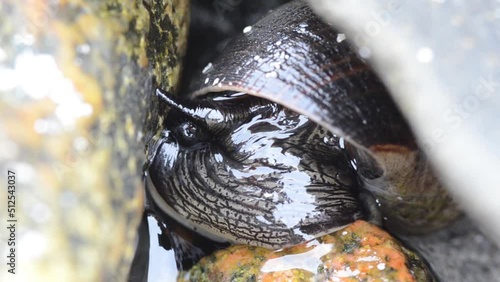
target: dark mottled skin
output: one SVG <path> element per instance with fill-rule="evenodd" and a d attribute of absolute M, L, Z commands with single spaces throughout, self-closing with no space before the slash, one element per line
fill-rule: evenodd
<path fill-rule="evenodd" d="M 196 227 L 234 242 L 276 248 L 293 245 L 335 230 L 363 216 L 363 210 L 356 197 L 358 192 L 355 172 L 350 165 L 347 157 L 339 145 L 339 139 L 305 117 L 273 103 L 248 97 L 233 97 L 220 101 L 208 99 L 194 102 L 192 114 L 200 114 L 199 120 L 180 111 L 192 112 L 181 103 L 179 109 L 172 109 L 165 122 L 164 137 L 149 171 L 153 182 L 162 198 L 176 212 L 168 212 L 171 216 L 182 222 L 186 219 Z M 213 117 L 224 119 L 214 121 Z"/>

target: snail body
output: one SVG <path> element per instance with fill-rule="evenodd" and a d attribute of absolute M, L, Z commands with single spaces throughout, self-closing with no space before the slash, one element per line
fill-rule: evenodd
<path fill-rule="evenodd" d="M 203 101 L 205 106 L 189 109 L 203 113 L 204 118 L 199 120 L 190 115 L 179 119 L 187 108 L 173 103 L 167 121 L 169 129 L 150 169 L 152 182 L 166 188 L 158 191 L 169 207 L 176 209 L 168 211 L 169 215 L 182 222 L 187 219 L 203 233 L 210 235 L 212 226 L 217 226 L 217 235 L 232 241 L 275 248 L 299 243 L 305 240 L 332 232 L 363 216 L 362 207 L 357 198 L 356 175 L 339 145 L 339 139 L 306 117 L 275 103 L 245 95 L 215 101 L 209 98 Z M 211 121 L 206 120 L 225 116 L 225 120 Z M 232 116 L 220 110 L 222 108 L 230 109 Z"/>
<path fill-rule="evenodd" d="M 442 227 L 459 215 L 449 196 L 437 181 L 416 144 L 410 129 L 390 97 L 385 87 L 342 37 L 328 25 L 321 22 L 303 2 L 295 1 L 280 8 L 253 26 L 251 30 L 228 45 L 223 56 L 213 62 L 195 84 L 193 94 L 179 101 L 158 89 L 157 96 L 171 109 L 164 123 L 166 130 L 156 146 L 149 170 L 151 195 L 160 208 L 175 219 L 212 238 L 272 248 L 288 246 L 334 231 L 360 218 L 373 218 L 376 214 L 373 203 L 363 191 L 368 190 L 377 201 L 388 227 L 406 232 L 421 233 Z"/>

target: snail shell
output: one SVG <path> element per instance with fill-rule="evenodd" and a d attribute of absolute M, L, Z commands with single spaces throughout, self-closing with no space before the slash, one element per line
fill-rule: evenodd
<path fill-rule="evenodd" d="M 177 101 L 160 90 L 158 94 L 172 110 L 165 122 L 166 129 L 150 168 L 150 191 L 155 201 L 162 210 L 184 224 L 214 239 L 221 237 L 230 241 L 274 248 L 288 246 L 338 229 L 360 218 L 373 216 L 373 207 L 358 187 L 358 182 L 375 197 L 388 227 L 398 231 L 417 233 L 427 232 L 444 226 L 459 215 L 454 203 L 440 184 L 417 146 L 411 131 L 382 83 L 337 32 L 317 18 L 304 2 L 296 1 L 283 6 L 253 26 L 251 30 L 229 43 L 222 56 L 205 69 L 200 79 L 195 82 L 195 90 L 186 100 Z M 344 139 L 349 156 L 340 148 Z M 348 166 L 351 160 L 357 171 Z"/>

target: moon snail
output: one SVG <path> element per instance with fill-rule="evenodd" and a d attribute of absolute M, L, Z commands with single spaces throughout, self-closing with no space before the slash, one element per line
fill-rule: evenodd
<path fill-rule="evenodd" d="M 460 214 L 455 204 L 436 178 L 423 153 L 418 147 L 410 128 L 385 87 L 373 72 L 339 33 L 323 22 L 303 2 L 294 1 L 274 11 L 228 45 L 222 55 L 207 68 L 194 83 L 194 90 L 191 94 L 178 98 L 157 89 L 158 101 L 169 108 L 161 138 L 150 149 L 148 188 L 154 201 L 160 209 L 179 222 L 213 239 L 277 249 L 296 244 L 337 230 L 360 218 L 377 221 L 378 214 L 382 214 L 384 225 L 392 231 L 408 233 L 426 233 L 447 225 Z"/>

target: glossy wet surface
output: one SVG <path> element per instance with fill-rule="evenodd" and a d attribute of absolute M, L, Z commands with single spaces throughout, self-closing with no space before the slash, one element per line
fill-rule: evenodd
<path fill-rule="evenodd" d="M 357 197 L 358 187 L 355 172 L 339 143 L 339 139 L 304 116 L 293 112 L 274 103 L 237 93 L 237 97 L 228 96 L 224 99 L 203 98 L 191 102 L 191 106 L 178 106 L 170 112 L 165 122 L 166 128 L 154 160 L 149 170 L 155 190 L 151 191 L 155 201 L 165 212 L 178 221 L 215 239 L 219 237 L 235 242 L 271 248 L 279 248 L 296 244 L 333 231 L 363 216 L 363 209 Z"/>

